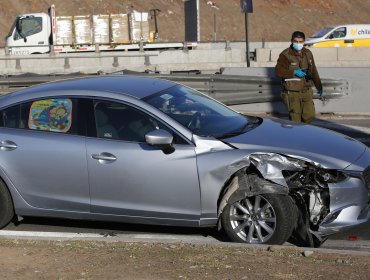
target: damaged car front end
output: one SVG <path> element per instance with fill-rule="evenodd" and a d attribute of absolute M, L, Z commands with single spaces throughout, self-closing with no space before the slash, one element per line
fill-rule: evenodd
<path fill-rule="evenodd" d="M 237 171 L 225 189 L 218 206 L 219 225 L 228 222 L 222 219 L 222 214 L 227 206 L 231 207 L 232 217 L 231 228 L 240 239 L 234 238 L 235 241 L 242 241 L 250 243 L 270 243 L 266 237 L 271 238 L 276 225 L 277 221 L 272 219 L 269 210 L 269 206 L 257 204 L 267 196 L 276 195 L 287 196 L 292 199 L 293 205 L 289 209 L 289 213 L 283 213 L 291 216 L 289 220 L 290 226 L 286 230 L 289 236 L 288 241 L 299 246 L 318 247 L 331 235 L 351 227 L 367 222 L 369 218 L 370 178 L 370 152 L 367 148 L 356 162 L 341 170 L 326 168 L 319 163 L 303 157 L 276 153 L 260 152 L 253 153 L 242 159 L 247 166 Z"/>
<path fill-rule="evenodd" d="M 347 169 L 343 170 L 333 170 L 307 165 L 303 171 L 284 171 L 284 176 L 289 187 L 291 195 L 294 197 L 297 205 L 302 205 L 299 212 L 299 216 L 296 229 L 293 233 L 292 239 L 293 243 L 306 246 L 318 246 L 329 236 L 345 229 L 362 223 L 367 222 L 369 209 L 369 182 L 366 178 L 366 173 L 356 172 Z"/>

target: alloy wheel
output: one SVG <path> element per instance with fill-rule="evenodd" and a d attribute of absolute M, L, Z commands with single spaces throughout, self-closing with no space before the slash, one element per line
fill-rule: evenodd
<path fill-rule="evenodd" d="M 275 231 L 276 227 L 276 214 L 271 204 L 262 196 L 259 195 L 254 197 L 249 197 L 239 201 L 231 205 L 229 214 L 231 226 L 235 233 L 237 235 L 243 240 L 248 243 L 252 243 L 257 244 L 264 243 L 271 238 Z"/>

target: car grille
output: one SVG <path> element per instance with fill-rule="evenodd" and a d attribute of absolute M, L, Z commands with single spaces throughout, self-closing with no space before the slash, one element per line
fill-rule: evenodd
<path fill-rule="evenodd" d="M 370 188 L 370 166 L 369 166 L 364 170 L 363 175 L 363 176 L 367 186 Z"/>

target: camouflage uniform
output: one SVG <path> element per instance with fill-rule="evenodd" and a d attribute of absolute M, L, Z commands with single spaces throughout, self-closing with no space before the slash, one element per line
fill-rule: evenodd
<path fill-rule="evenodd" d="M 290 47 L 284 50 L 279 56 L 275 70 L 276 76 L 282 78 L 283 89 L 282 96 L 283 102 L 287 107 L 289 112 L 289 116 L 292 121 L 310 123 L 315 118 L 315 109 L 313 101 L 313 93 L 312 89 L 313 83 L 318 91 L 322 90 L 322 85 L 313 57 L 312 52 L 306 48 L 304 48 L 299 52 Z M 304 78 L 297 78 L 293 72 L 297 69 L 308 69 L 310 74 Z"/>

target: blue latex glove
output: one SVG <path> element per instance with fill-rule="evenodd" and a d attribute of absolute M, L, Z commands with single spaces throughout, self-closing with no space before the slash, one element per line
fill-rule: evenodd
<path fill-rule="evenodd" d="M 317 94 L 321 97 L 323 96 L 323 90 L 321 89 L 322 90 L 318 90 Z"/>
<path fill-rule="evenodd" d="M 294 75 L 300 78 L 302 78 L 306 76 L 306 74 L 304 70 L 302 69 L 297 69 L 293 71 Z"/>

